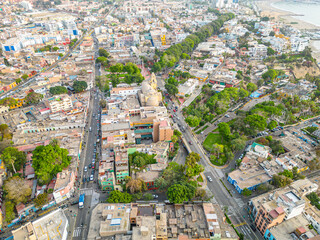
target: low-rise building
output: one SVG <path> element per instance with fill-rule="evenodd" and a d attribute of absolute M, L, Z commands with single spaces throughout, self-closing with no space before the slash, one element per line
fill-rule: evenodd
<path fill-rule="evenodd" d="M 58 240 L 66 240 L 68 235 L 69 222 L 67 218 L 62 209 L 58 209 L 32 222 L 29 222 L 17 229 L 12 231 L 13 239 L 18 240 L 28 239 L 33 240 L 43 240 L 47 239 Z"/>
<path fill-rule="evenodd" d="M 131 204 L 100 204 L 93 209 L 88 235 L 88 239 L 95 239 L 107 236 L 123 237 L 128 236 L 128 230 L 132 228 L 131 236 L 132 240 L 143 239 L 147 240 L 152 239 L 166 240 L 171 239 L 185 240 L 190 239 L 213 239 L 235 240 L 239 238 L 236 233 L 230 225 L 224 221 L 225 217 L 221 209 L 218 205 L 210 203 L 196 204 L 178 204 L 174 205 L 158 204 L 141 204 L 133 203 Z"/>

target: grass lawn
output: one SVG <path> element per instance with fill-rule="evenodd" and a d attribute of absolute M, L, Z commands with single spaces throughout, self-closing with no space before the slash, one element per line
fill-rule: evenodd
<path fill-rule="evenodd" d="M 218 159 L 213 155 L 211 155 L 210 160 L 211 163 L 217 166 L 222 166 L 226 164 L 227 162 L 227 160 L 225 156 L 221 155 L 220 154 L 220 158 Z"/>
<path fill-rule="evenodd" d="M 219 133 L 209 133 L 203 144 L 204 148 L 209 151 L 212 146 L 212 145 L 217 143 L 220 144 L 224 144 L 224 141 L 222 141 L 222 138 Z"/>

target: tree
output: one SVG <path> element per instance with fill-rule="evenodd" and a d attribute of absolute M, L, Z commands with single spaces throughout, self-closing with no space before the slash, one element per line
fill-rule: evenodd
<path fill-rule="evenodd" d="M 20 84 L 22 80 L 20 79 L 22 78 L 18 78 L 15 80 L 16 84 Z"/>
<path fill-rule="evenodd" d="M 271 120 L 268 125 L 268 129 L 272 130 L 273 129 L 277 127 L 278 125 L 277 121 L 273 120 Z"/>
<path fill-rule="evenodd" d="M 96 63 L 100 63 L 104 66 L 107 66 L 109 62 L 109 60 L 105 57 L 99 57 L 96 59 Z"/>
<path fill-rule="evenodd" d="M 274 140 L 270 141 L 270 145 L 269 143 L 271 150 L 272 148 L 272 152 L 277 155 L 281 154 L 285 152 L 281 144 L 281 141 L 277 140 Z"/>
<path fill-rule="evenodd" d="M 107 52 L 108 51 L 102 48 L 99 48 L 99 56 L 101 56 L 107 58 L 111 55 Z"/>
<path fill-rule="evenodd" d="M 88 87 L 87 82 L 83 81 L 74 81 L 73 86 L 74 89 L 76 93 L 82 92 L 83 91 Z"/>
<path fill-rule="evenodd" d="M 262 78 L 265 80 L 271 80 L 271 81 L 275 79 L 277 75 L 277 71 L 273 69 L 269 69 L 268 71 L 263 74 L 262 73 Z"/>
<path fill-rule="evenodd" d="M 167 189 L 170 184 L 165 178 L 161 177 L 160 177 L 156 179 L 155 182 L 155 186 L 161 191 L 163 191 Z"/>
<path fill-rule="evenodd" d="M 128 177 L 128 180 L 126 184 L 126 189 L 128 189 L 132 194 L 135 193 L 145 191 L 147 190 L 146 184 L 143 180 L 139 178 L 137 179 L 133 179 L 130 177 Z"/>
<path fill-rule="evenodd" d="M 170 186 L 167 192 L 167 197 L 171 204 L 172 203 L 176 203 L 180 204 L 184 202 L 189 200 L 189 197 L 188 199 L 189 192 L 186 186 L 179 184 L 175 184 L 171 186 Z"/>
<path fill-rule="evenodd" d="M 61 52 L 59 55 L 60 59 L 61 58 L 64 56 Z"/>
<path fill-rule="evenodd" d="M 246 90 L 242 88 L 240 88 L 239 91 L 239 96 L 240 98 L 244 98 L 249 96 L 249 92 Z"/>
<path fill-rule="evenodd" d="M 178 141 L 178 137 L 176 135 L 172 135 L 171 140 L 174 144 L 175 143 Z"/>
<path fill-rule="evenodd" d="M 277 187 L 284 187 L 290 184 L 292 181 L 291 179 L 285 176 L 276 174 L 274 176 L 273 174 L 272 180 L 272 184 Z"/>
<path fill-rule="evenodd" d="M 251 83 L 251 82 L 247 84 L 247 89 L 249 92 L 253 92 L 257 90 L 257 86 L 253 83 Z"/>
<path fill-rule="evenodd" d="M 189 115 L 185 120 L 188 124 L 190 127 L 196 127 L 200 124 L 201 120 L 199 117 L 191 115 Z"/>
<path fill-rule="evenodd" d="M 49 91 L 52 95 L 67 94 L 68 92 L 67 88 L 62 86 L 54 86 L 56 87 L 51 87 L 49 90 Z"/>
<path fill-rule="evenodd" d="M 199 162 L 200 160 L 201 159 L 199 154 L 194 152 L 192 152 L 186 157 L 186 161 L 185 165 L 188 165 L 192 167 L 193 166 Z"/>
<path fill-rule="evenodd" d="M 157 187 L 159 187 L 160 190 L 164 190 L 168 188 L 170 185 L 182 182 L 187 181 L 187 179 L 184 173 L 185 169 L 185 167 L 175 162 L 170 162 L 161 175 L 155 182 Z"/>
<path fill-rule="evenodd" d="M 17 173 L 15 172 L 19 171 L 24 164 L 26 160 L 26 156 L 24 152 L 20 151 L 17 149 L 13 147 L 7 147 L 3 152 L 1 156 L 5 163 L 7 168 L 8 169 L 12 172 Z"/>
<path fill-rule="evenodd" d="M 111 192 L 108 199 L 107 200 L 108 203 L 128 203 L 132 202 L 132 195 L 128 194 L 130 193 L 124 193 L 126 192 L 123 193 L 117 190 Z"/>
<path fill-rule="evenodd" d="M 105 99 L 101 99 L 99 103 L 99 104 L 102 108 L 106 108 L 107 103 Z"/>
<path fill-rule="evenodd" d="M 28 104 L 36 104 L 40 102 L 43 98 L 43 95 L 39 93 L 34 92 L 30 92 L 30 94 L 29 92 L 25 98 L 25 102 Z"/>
<path fill-rule="evenodd" d="M 9 62 L 5 57 L 4 59 L 4 64 L 7 66 L 11 66 Z"/>
<path fill-rule="evenodd" d="M 201 159 L 199 154 L 194 152 L 191 152 L 186 158 L 185 164 L 186 176 L 190 179 L 193 177 L 197 176 L 202 172 L 204 171 L 204 167 L 203 166 L 198 164 L 198 163 L 200 160 Z"/>
<path fill-rule="evenodd" d="M 242 195 L 245 196 L 250 196 L 252 193 L 252 191 L 247 188 L 244 188 L 242 192 Z"/>
<path fill-rule="evenodd" d="M 285 169 L 284 171 L 279 173 L 279 175 L 282 175 L 288 178 L 293 179 L 293 172 L 289 170 Z"/>
<path fill-rule="evenodd" d="M 267 123 L 265 118 L 264 117 L 257 114 L 253 114 L 248 116 L 244 119 L 244 122 L 250 126 L 253 130 L 258 130 L 262 131 L 267 127 Z"/>
<path fill-rule="evenodd" d="M 174 129 L 174 135 L 176 135 L 179 139 L 182 135 L 182 133 L 176 129 Z"/>
<path fill-rule="evenodd" d="M 151 193 L 146 193 L 145 195 L 144 193 L 144 197 L 143 195 L 144 200 L 148 201 L 153 200 L 154 197 L 153 196 Z"/>
<path fill-rule="evenodd" d="M 58 51 L 59 49 L 59 47 L 53 47 L 52 50 L 54 51 Z"/>
<path fill-rule="evenodd" d="M 49 183 L 54 176 L 65 168 L 68 167 L 71 161 L 71 157 L 68 154 L 68 150 L 60 147 L 59 145 L 55 145 L 49 144 L 50 145 L 36 147 L 32 154 L 33 166 L 35 173 L 42 184 Z"/>
<path fill-rule="evenodd" d="M 31 195 L 32 191 L 31 189 L 25 181 L 18 176 L 13 176 L 15 177 L 10 178 L 6 181 L 4 185 L 4 189 L 6 192 L 7 193 L 6 198 L 12 201 L 16 204 L 27 201 L 29 196 Z"/>
<path fill-rule="evenodd" d="M 26 74 L 24 74 L 20 77 L 24 80 L 26 80 L 28 77 L 28 75 Z"/>
<path fill-rule="evenodd" d="M 224 145 L 218 144 L 213 144 L 212 148 L 212 152 L 214 152 L 219 156 L 217 156 L 219 160 L 220 154 L 221 153 L 222 153 L 224 149 Z"/>
<path fill-rule="evenodd" d="M 167 84 L 169 83 L 165 84 L 165 88 L 169 94 L 173 96 L 177 94 L 179 91 L 178 89 L 175 85 L 171 84 Z"/>
<path fill-rule="evenodd" d="M 245 148 L 247 139 L 245 138 L 247 137 L 244 136 L 231 140 L 231 146 L 233 150 L 238 151 L 239 151 Z"/>
<path fill-rule="evenodd" d="M 228 123 L 222 122 L 218 124 L 218 127 L 220 135 L 222 136 L 224 140 L 228 141 L 230 137 L 231 133 L 230 127 Z"/>
<path fill-rule="evenodd" d="M 270 47 L 268 47 L 267 50 L 267 55 L 270 56 L 275 54 L 275 51 Z"/>
<path fill-rule="evenodd" d="M 43 206 L 44 205 L 49 202 L 48 198 L 48 194 L 47 193 L 43 193 L 41 194 L 40 194 L 36 197 L 34 201 L 37 207 Z"/>
<path fill-rule="evenodd" d="M 15 206 L 13 202 L 8 200 L 6 200 L 5 203 L 5 220 L 7 223 L 11 223 L 12 220 L 15 219 L 15 211 L 14 213 Z"/>

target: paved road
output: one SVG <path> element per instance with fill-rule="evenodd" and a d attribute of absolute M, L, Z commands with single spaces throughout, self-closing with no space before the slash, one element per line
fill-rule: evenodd
<path fill-rule="evenodd" d="M 97 143 L 97 139 L 100 139 L 100 122 L 101 118 L 99 114 L 100 114 L 99 100 L 100 99 L 98 91 L 91 90 L 89 109 L 88 107 L 88 123 L 87 123 L 85 139 L 84 138 L 85 149 L 82 156 L 79 168 L 81 173 L 81 178 L 80 189 L 79 194 L 85 194 L 85 201 L 84 208 L 78 210 L 76 221 L 72 233 L 72 239 L 86 239 L 87 237 L 91 214 L 91 210 L 96 204 L 100 202 L 100 195 L 98 191 L 97 177 L 98 173 L 98 160 L 101 154 L 101 151 L 99 143 Z M 100 76 L 100 65 L 95 64 L 95 76 Z M 93 169 L 88 167 L 92 163 L 93 159 L 96 159 L 95 169 L 94 167 L 95 172 L 92 173 Z M 99 48 L 95 35 L 93 35 L 94 39 L 95 46 L 95 51 L 97 52 Z M 88 181 L 91 175 L 94 175 L 94 181 Z M 88 170 L 84 173 L 84 167 L 87 166 Z M 83 179 L 87 179 L 84 183 Z M 97 57 L 97 54 L 94 55 Z"/>
<path fill-rule="evenodd" d="M 225 173 L 223 170 L 214 168 L 209 164 L 209 160 L 206 155 L 203 149 L 199 140 L 194 137 L 192 132 L 188 125 L 185 123 L 184 118 L 181 112 L 173 112 L 173 110 L 168 110 L 174 117 L 175 122 L 179 125 L 180 130 L 186 140 L 189 144 L 191 151 L 199 153 L 201 158 L 201 163 L 205 169 L 204 174 L 207 178 L 209 175 L 212 179 L 212 182 L 208 182 L 207 188 L 213 193 L 214 197 L 214 201 L 220 205 L 222 209 L 228 208 L 228 214 L 231 218 L 233 222 L 237 227 L 238 231 L 245 235 L 245 239 L 254 240 L 263 238 L 259 234 L 259 233 L 252 231 L 250 227 L 250 222 L 245 208 L 246 204 L 242 199 L 240 195 L 234 192 L 232 197 L 225 188 L 220 181 L 220 178 L 228 188 L 232 190 L 231 186 L 227 182 L 225 177 Z M 168 107 L 169 109 L 173 107 L 172 101 L 166 100 L 168 103 Z M 183 127 L 186 131 L 182 132 Z"/>

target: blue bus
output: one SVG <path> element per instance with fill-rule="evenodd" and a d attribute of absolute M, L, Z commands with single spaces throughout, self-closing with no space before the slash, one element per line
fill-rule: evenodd
<path fill-rule="evenodd" d="M 85 194 L 81 194 L 79 197 L 79 208 L 83 208 L 84 206 L 84 204 Z"/>

